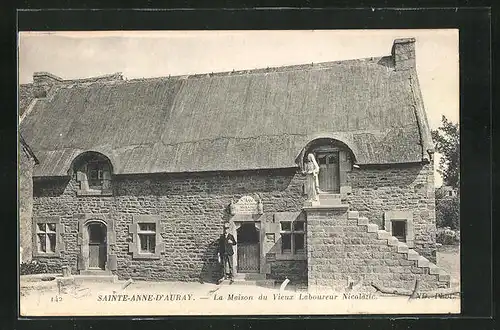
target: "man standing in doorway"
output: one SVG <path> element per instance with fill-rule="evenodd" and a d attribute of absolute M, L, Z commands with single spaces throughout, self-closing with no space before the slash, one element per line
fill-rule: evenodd
<path fill-rule="evenodd" d="M 229 224 L 225 223 L 223 227 L 223 232 L 219 239 L 218 254 L 218 261 L 223 264 L 224 276 L 218 281 L 219 285 L 225 279 L 230 279 L 230 284 L 234 283 L 233 282 L 233 253 L 234 255 L 233 246 L 237 244 L 237 243 L 233 235 L 228 232 Z"/>

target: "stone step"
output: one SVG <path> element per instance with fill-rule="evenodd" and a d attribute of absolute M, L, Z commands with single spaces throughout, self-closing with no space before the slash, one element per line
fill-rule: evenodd
<path fill-rule="evenodd" d="M 255 286 L 259 286 L 263 287 L 274 288 L 276 284 L 276 280 L 250 280 L 240 279 L 234 278 L 232 285 L 236 285 Z M 229 285 L 231 281 L 227 280 L 225 280 L 220 284 L 224 284 Z"/>
<path fill-rule="evenodd" d="M 387 241 L 388 241 L 388 245 L 391 246 L 398 246 L 399 242 L 399 241 L 396 237 L 392 236 L 390 237 L 389 237 Z"/>
<path fill-rule="evenodd" d="M 440 271 L 440 268 L 434 264 L 430 262 L 429 263 L 429 267 L 428 265 L 429 270 L 429 274 L 435 275 L 439 275 Z"/>
<path fill-rule="evenodd" d="M 429 265 L 429 260 L 422 256 L 420 256 L 417 261 L 417 266 L 421 268 L 428 267 Z"/>
<path fill-rule="evenodd" d="M 368 225 L 369 223 L 369 221 L 367 217 L 359 217 L 358 220 L 358 225 Z"/>
<path fill-rule="evenodd" d="M 389 239 L 391 237 L 390 233 L 384 230 L 378 230 L 377 233 L 378 239 Z"/>
<path fill-rule="evenodd" d="M 397 249 L 398 253 L 407 253 L 409 252 L 409 248 L 407 244 L 403 242 L 399 242 L 397 246 Z"/>
<path fill-rule="evenodd" d="M 71 276 L 74 278 L 75 282 L 83 282 L 87 281 L 92 282 L 113 283 L 116 283 L 118 280 L 118 276 L 114 275 L 73 275 L 75 276 Z"/>
<path fill-rule="evenodd" d="M 80 275 L 99 275 L 103 276 L 108 275 L 112 275 L 112 272 L 108 270 L 96 270 L 91 269 L 87 270 L 80 270 Z"/>
<path fill-rule="evenodd" d="M 237 280 L 265 280 L 266 278 L 266 274 L 256 273 L 239 273 L 234 275 L 234 279 Z"/>
<path fill-rule="evenodd" d="M 367 227 L 367 231 L 372 233 L 376 233 L 378 230 L 378 225 L 376 224 L 368 224 Z"/>
<path fill-rule="evenodd" d="M 348 211 L 348 219 L 359 219 L 359 212 L 357 211 Z"/>
<path fill-rule="evenodd" d="M 408 260 L 412 260 L 416 261 L 418 260 L 420 256 L 415 250 L 411 249 L 409 249 L 408 252 L 407 258 Z"/>

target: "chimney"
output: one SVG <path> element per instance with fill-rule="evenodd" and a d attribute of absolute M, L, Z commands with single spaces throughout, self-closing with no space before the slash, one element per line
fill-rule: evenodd
<path fill-rule="evenodd" d="M 396 71 L 408 70 L 416 67 L 415 60 L 415 38 L 404 38 L 400 39 L 396 39 L 393 44 L 392 51 L 392 57 L 394 61 L 394 66 Z"/>
<path fill-rule="evenodd" d="M 47 96 L 47 94 L 52 87 L 59 84 L 63 82 L 63 79 L 47 72 L 35 72 L 33 75 L 34 96 L 37 98 L 42 98 Z"/>

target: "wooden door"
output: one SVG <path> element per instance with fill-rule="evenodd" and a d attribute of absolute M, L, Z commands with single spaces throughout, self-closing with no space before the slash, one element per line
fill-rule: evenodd
<path fill-rule="evenodd" d="M 332 193 L 340 193 L 339 168 L 339 155 L 338 151 L 335 152 L 323 153 L 319 153 L 317 157 L 318 159 L 318 164 L 320 168 L 318 179 L 321 191 Z"/>
<path fill-rule="evenodd" d="M 89 269 L 105 269 L 106 258 L 107 254 L 106 247 L 106 228 L 104 224 L 98 223 L 88 224 L 89 238 Z"/>
<path fill-rule="evenodd" d="M 259 273 L 260 256 L 259 245 L 252 243 L 244 243 L 239 245 L 237 250 L 238 252 L 238 273 Z"/>
<path fill-rule="evenodd" d="M 255 223 L 246 223 L 241 225 L 237 232 L 237 272 L 242 273 L 258 273 L 260 269 L 260 248 L 259 231 L 255 227 Z"/>

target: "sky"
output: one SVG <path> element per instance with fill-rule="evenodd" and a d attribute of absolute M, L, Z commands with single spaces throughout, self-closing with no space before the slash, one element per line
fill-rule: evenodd
<path fill-rule="evenodd" d="M 392 44 L 395 38 L 415 37 L 417 71 L 429 123 L 432 129 L 439 128 L 443 114 L 454 123 L 459 121 L 459 49 L 458 30 L 444 29 L 430 30 L 347 30 L 227 31 L 93 31 L 71 32 L 20 32 L 18 45 L 19 67 L 19 84 L 32 82 L 33 72 L 46 71 L 65 79 L 82 78 L 120 72 L 128 79 L 238 70 L 384 56 L 390 55 Z M 438 188 L 442 183 L 442 177 L 435 171 L 435 183 Z M 440 158 L 437 154 L 435 165 L 435 170 Z"/>

